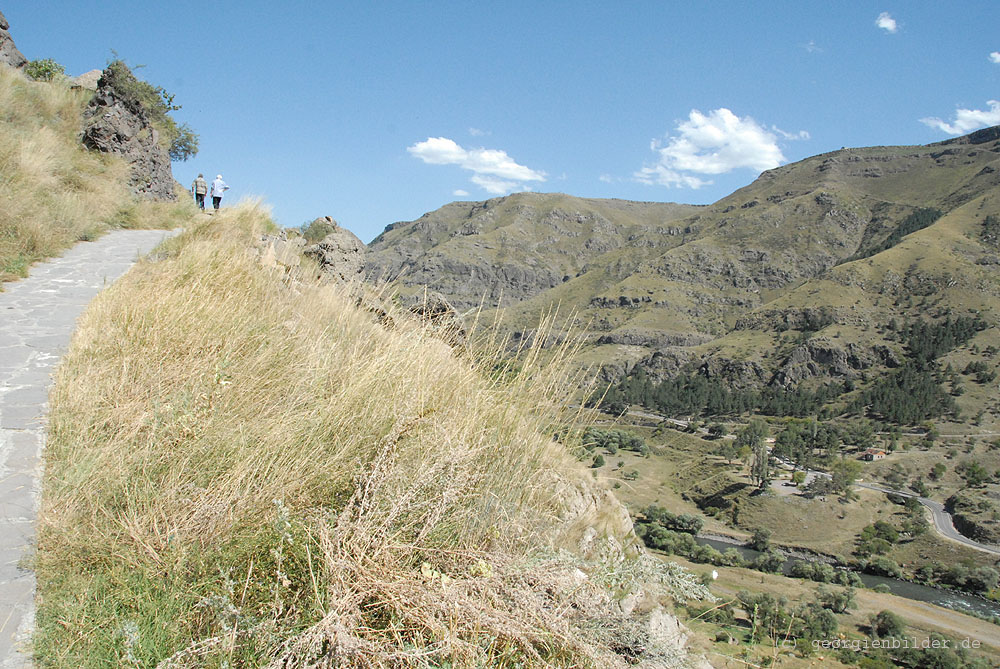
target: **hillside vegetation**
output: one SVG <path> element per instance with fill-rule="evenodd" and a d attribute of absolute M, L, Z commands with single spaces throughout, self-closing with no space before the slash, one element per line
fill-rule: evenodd
<path fill-rule="evenodd" d="M 260 209 L 246 205 L 195 225 L 98 297 L 87 311 L 62 366 L 52 398 L 51 434 L 47 449 L 37 568 L 41 603 L 35 645 L 43 666 L 624 666 L 623 652 L 640 659 L 660 652 L 635 618 L 625 616 L 611 595 L 632 591 L 638 578 L 652 594 L 657 580 L 674 596 L 704 595 L 704 589 L 669 567 L 653 569 L 648 558 L 624 558 L 631 535 L 620 506 L 597 503 L 606 498 L 562 446 L 548 437 L 569 419 L 561 399 L 572 385 L 563 364 L 538 365 L 537 351 L 528 353 L 516 372 L 499 363 L 496 351 L 458 353 L 433 335 L 433 329 L 386 306 L 390 329 L 359 304 L 354 289 L 287 275 L 258 261 L 252 245 L 272 225 Z M 577 552 L 586 526 L 610 532 L 610 543 L 595 541 L 587 563 Z"/>
<path fill-rule="evenodd" d="M 413 291 L 426 284 L 465 308 L 483 303 L 487 309 L 501 306 L 503 326 L 517 338 L 531 340 L 533 323 L 555 305 L 574 311 L 589 340 L 579 362 L 602 366 L 605 380 L 617 381 L 640 369 L 653 380 L 708 385 L 722 393 L 762 393 L 779 413 L 818 413 L 819 407 L 782 397 L 789 391 L 826 392 L 820 406 L 842 393 L 822 390 L 824 384 L 864 386 L 871 377 L 897 366 L 908 357 L 904 340 L 891 324 L 930 323 L 965 317 L 981 318 L 991 333 L 1000 321 L 1000 285 L 997 278 L 996 220 L 1000 217 L 1000 128 L 990 128 L 954 140 L 926 146 L 878 147 L 838 150 L 765 172 L 755 182 L 706 207 L 577 198 L 560 194 L 521 193 L 477 203 L 456 202 L 413 221 L 391 225 L 370 246 L 369 271 Z M 1000 405 L 970 396 L 960 398 L 951 417 L 1000 416 Z M 853 395 L 829 410 L 835 414 L 855 399 Z"/>
<path fill-rule="evenodd" d="M 35 82 L 9 67 L 0 67 L 0 178 L 0 282 L 25 276 L 31 263 L 57 254 L 77 241 L 92 239 L 113 227 L 173 227 L 188 215 L 188 203 L 169 205 L 136 200 L 128 190 L 128 167 L 123 161 L 87 151 L 80 143 L 81 115 L 91 93 L 71 89 L 67 81 Z"/>

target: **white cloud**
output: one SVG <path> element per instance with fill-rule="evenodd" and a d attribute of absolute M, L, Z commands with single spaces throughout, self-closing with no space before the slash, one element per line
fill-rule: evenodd
<path fill-rule="evenodd" d="M 661 185 L 669 187 L 685 187 L 696 189 L 714 183 L 710 180 L 704 180 L 669 169 L 662 164 L 651 166 L 646 166 L 633 174 L 636 180 L 642 183 L 653 185 Z"/>
<path fill-rule="evenodd" d="M 772 125 L 771 128 L 775 133 L 779 135 L 784 139 L 789 141 L 802 140 L 808 140 L 812 138 L 810 134 L 807 130 L 802 130 L 796 133 L 790 133 Z"/>
<path fill-rule="evenodd" d="M 882 29 L 889 33 L 896 33 L 898 30 L 897 22 L 891 16 L 888 12 L 882 12 L 876 19 L 875 24 L 878 28 Z"/>
<path fill-rule="evenodd" d="M 524 182 L 545 181 L 546 177 L 544 172 L 533 170 L 514 161 L 505 151 L 485 148 L 469 149 L 463 148 L 451 139 L 439 137 L 419 142 L 407 148 L 409 153 L 429 164 L 440 165 L 457 165 L 474 173 L 470 180 L 492 194 L 505 194 L 519 188 L 526 189 Z"/>
<path fill-rule="evenodd" d="M 810 40 L 809 42 L 804 44 L 800 45 L 806 52 L 811 53 L 822 53 L 823 49 L 816 45 L 815 40 Z"/>
<path fill-rule="evenodd" d="M 612 183 L 616 180 L 612 175 L 608 174 L 602 174 L 598 177 L 601 182 L 607 183 Z"/>
<path fill-rule="evenodd" d="M 698 188 L 713 183 L 689 173 L 700 175 L 722 174 L 739 168 L 748 168 L 758 171 L 775 168 L 785 160 L 777 143 L 777 137 L 749 117 L 738 117 L 725 107 L 703 114 L 697 110 L 692 110 L 687 121 L 677 123 L 677 135 L 666 138 L 666 142 L 659 140 L 652 140 L 651 149 L 658 154 L 657 164 L 646 166 L 632 175 L 642 183 L 681 187 Z M 804 138 L 809 135 L 803 131 L 793 137 Z"/>
<path fill-rule="evenodd" d="M 992 63 L 996 64 L 1000 64 L 1000 51 L 994 51 L 989 54 L 989 59 Z"/>
<path fill-rule="evenodd" d="M 469 192 L 466 191 L 462 189 L 458 189 L 454 191 L 453 190 L 453 195 L 459 197 L 465 197 L 469 195 Z"/>
<path fill-rule="evenodd" d="M 968 133 L 980 128 L 995 125 L 1000 125 L 1000 101 L 990 100 L 987 103 L 989 110 L 956 109 L 954 122 L 950 123 L 935 117 L 919 119 L 922 123 L 952 135 L 959 135 Z"/>
<path fill-rule="evenodd" d="M 470 127 L 467 132 L 472 136 L 478 137 L 481 136 L 486 136 L 491 134 L 490 132 L 474 127 Z"/>

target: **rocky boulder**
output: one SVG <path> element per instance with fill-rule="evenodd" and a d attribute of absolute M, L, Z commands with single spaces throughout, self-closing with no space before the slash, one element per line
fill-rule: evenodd
<path fill-rule="evenodd" d="M 0 11 L 0 63 L 15 68 L 21 68 L 25 66 L 28 61 L 24 55 L 17 49 L 9 32 L 9 23 Z"/>
<path fill-rule="evenodd" d="M 431 291 L 418 297 L 408 309 L 413 313 L 440 332 L 444 340 L 453 345 L 463 344 L 467 334 L 462 317 L 441 293 Z"/>
<path fill-rule="evenodd" d="M 316 260 L 322 273 L 327 277 L 338 282 L 347 282 L 364 278 L 366 246 L 358 237 L 348 230 L 339 226 L 333 218 L 327 216 L 314 220 L 312 226 L 320 223 L 334 226 L 333 232 L 329 233 L 318 243 L 305 248 L 304 253 Z"/>
<path fill-rule="evenodd" d="M 94 69 L 71 79 L 70 82 L 71 88 L 77 88 L 94 91 L 98 90 L 98 83 L 102 75 L 102 71 L 98 69 Z"/>
<path fill-rule="evenodd" d="M 305 240 L 296 236 L 289 236 L 286 230 L 282 230 L 276 235 L 262 235 L 255 246 L 254 250 L 261 263 L 265 266 L 273 268 L 279 268 L 289 272 L 295 271 L 300 267 L 303 249 L 306 244 Z"/>
<path fill-rule="evenodd" d="M 147 115 L 140 104 L 124 98 L 116 92 L 114 78 L 118 76 L 110 66 L 102 74 L 98 82 L 97 91 L 84 114 L 85 126 L 82 141 L 89 149 L 122 157 L 131 165 L 130 184 L 135 194 L 153 200 L 176 200 L 170 158 L 166 149 L 159 144 L 158 133 L 149 121 Z"/>

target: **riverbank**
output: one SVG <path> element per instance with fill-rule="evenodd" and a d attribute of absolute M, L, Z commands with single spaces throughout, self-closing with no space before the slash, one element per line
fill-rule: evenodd
<path fill-rule="evenodd" d="M 977 641 L 982 645 L 979 651 L 988 656 L 996 665 L 1000 660 L 1000 627 L 961 612 L 887 593 L 882 593 L 867 589 L 858 589 L 855 594 L 855 607 L 847 614 L 838 615 L 842 633 L 856 637 L 868 623 L 870 617 L 884 610 L 892 611 L 905 619 L 913 637 L 924 638 L 931 633 L 938 633 L 959 641 Z M 712 593 L 724 600 L 734 600 L 740 590 L 768 593 L 776 597 L 785 597 L 792 605 L 814 600 L 819 583 L 737 567 L 712 567 L 718 576 L 711 586 Z M 704 571 L 707 565 L 695 563 L 676 556 L 669 556 L 670 560 L 697 572 Z"/>
<path fill-rule="evenodd" d="M 785 558 L 782 568 L 782 574 L 787 575 L 793 563 L 799 560 L 813 562 L 820 561 L 857 574 L 869 589 L 884 584 L 896 596 L 961 612 L 986 620 L 1000 616 L 1000 603 L 979 595 L 914 581 L 906 578 L 894 578 L 870 574 L 845 566 L 834 556 L 803 548 L 775 545 L 771 547 Z M 753 560 L 762 553 L 746 546 L 745 541 L 733 536 L 715 533 L 704 533 L 695 537 L 699 544 L 711 546 L 721 551 L 734 547 L 744 559 Z"/>

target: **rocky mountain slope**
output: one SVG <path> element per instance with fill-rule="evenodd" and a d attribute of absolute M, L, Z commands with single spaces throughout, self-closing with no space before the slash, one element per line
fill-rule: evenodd
<path fill-rule="evenodd" d="M 426 284 L 463 307 L 504 307 L 504 326 L 526 337 L 541 314 L 555 306 L 575 312 L 575 325 L 585 331 L 590 345 L 584 360 L 602 365 L 607 379 L 619 378 L 639 364 L 659 379 L 693 368 L 735 387 L 792 386 L 816 377 L 857 378 L 867 370 L 895 364 L 900 345 L 882 335 L 886 323 L 944 313 L 977 313 L 994 326 L 998 316 L 997 246 L 986 230 L 988 216 L 1000 216 L 1000 128 L 989 128 L 960 138 L 926 146 L 876 147 L 839 150 L 767 171 L 753 183 L 709 206 L 590 200 L 555 194 L 522 193 L 478 203 L 452 203 L 415 221 L 391 225 L 370 245 L 368 272 L 377 277 L 397 280 L 404 292 Z"/>

